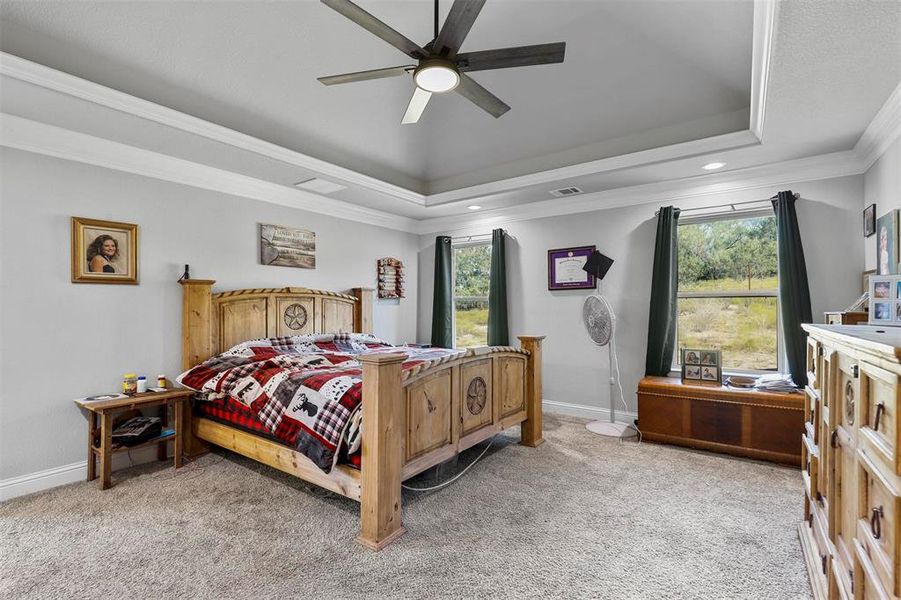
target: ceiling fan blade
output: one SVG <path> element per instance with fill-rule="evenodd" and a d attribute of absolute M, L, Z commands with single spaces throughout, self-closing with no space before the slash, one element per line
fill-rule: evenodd
<path fill-rule="evenodd" d="M 327 76 L 316 78 L 325 85 L 332 85 L 398 76 L 406 74 L 416 66 L 407 64 L 406 66 L 401 66 L 378 69 Z"/>
<path fill-rule="evenodd" d="M 484 0 L 455 0 L 440 32 L 432 45 L 432 52 L 453 57 L 461 47 L 474 22 L 486 1 Z"/>
<path fill-rule="evenodd" d="M 427 53 L 415 43 L 349 0 L 320 0 L 326 5 L 359 25 L 371 33 L 382 39 L 406 54 L 418 60 L 427 57 Z"/>
<path fill-rule="evenodd" d="M 402 124 L 414 124 L 419 120 L 431 97 L 432 93 L 416 87 L 412 97 L 402 120 Z"/>
<path fill-rule="evenodd" d="M 553 43 L 479 51 L 458 54 L 456 60 L 458 67 L 461 71 L 473 71 L 516 67 L 545 64 L 560 63 L 564 61 L 566 42 Z"/>
<path fill-rule="evenodd" d="M 455 91 L 475 104 L 496 118 L 498 118 L 510 110 L 510 107 L 490 92 L 464 73 L 460 73 L 460 82 Z"/>

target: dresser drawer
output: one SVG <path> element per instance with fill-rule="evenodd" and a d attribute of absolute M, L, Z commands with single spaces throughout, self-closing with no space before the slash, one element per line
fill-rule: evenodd
<path fill-rule="evenodd" d="M 802 434 L 802 477 L 808 496 L 814 500 L 818 500 L 818 491 L 819 461 L 818 450 L 806 434 Z"/>
<path fill-rule="evenodd" d="M 854 577 L 854 559 L 842 552 L 841 553 L 837 547 L 831 561 L 832 578 L 831 579 L 833 591 L 830 597 L 834 598 L 836 597 L 842 600 L 854 600 L 854 589 L 853 585 Z"/>
<path fill-rule="evenodd" d="M 805 389 L 805 429 L 815 444 L 819 445 L 819 438 L 821 415 L 821 407 L 819 394 L 808 386 Z"/>
<path fill-rule="evenodd" d="M 855 580 L 859 582 L 860 589 L 855 589 L 855 597 L 867 600 L 891 600 L 884 587 L 880 581 L 873 564 L 864 548 L 856 538 L 854 542 L 858 568 L 855 571 Z"/>
<path fill-rule="evenodd" d="M 859 362 L 860 414 L 859 432 L 861 436 L 865 437 L 878 457 L 889 466 L 893 473 L 901 474 L 901 465 L 898 460 L 897 442 L 898 428 L 898 404 L 899 378 L 897 374 L 864 362 Z"/>
<path fill-rule="evenodd" d="M 857 541 L 865 553 L 884 588 L 890 593 L 894 593 L 898 571 L 898 551 L 896 545 L 899 540 L 899 516 L 901 516 L 901 500 L 890 478 L 883 474 L 880 467 L 870 456 L 867 451 L 858 449 L 859 472 L 858 477 L 860 503 L 858 513 Z"/>
<path fill-rule="evenodd" d="M 808 385 L 812 387 L 815 391 L 822 391 L 822 382 L 820 378 L 821 374 L 821 343 L 812 337 L 807 337 L 807 351 L 806 366 L 808 381 Z"/>

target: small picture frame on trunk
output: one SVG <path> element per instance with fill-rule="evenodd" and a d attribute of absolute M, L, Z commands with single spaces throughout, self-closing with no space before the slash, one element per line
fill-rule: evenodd
<path fill-rule="evenodd" d="M 681 348 L 681 382 L 688 384 L 697 384 L 720 385 L 722 377 L 722 360 L 721 351 L 716 349 L 699 349 Z"/>

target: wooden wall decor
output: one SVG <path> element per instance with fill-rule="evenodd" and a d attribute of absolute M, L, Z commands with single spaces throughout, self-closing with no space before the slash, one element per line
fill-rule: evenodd
<path fill-rule="evenodd" d="M 378 298 L 404 298 L 404 267 L 402 261 L 395 258 L 388 257 L 377 260 L 378 270 Z"/>

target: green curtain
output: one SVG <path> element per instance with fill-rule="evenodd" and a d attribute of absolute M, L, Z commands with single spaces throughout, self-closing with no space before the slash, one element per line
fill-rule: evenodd
<path fill-rule="evenodd" d="M 660 208 L 658 215 L 656 241 L 651 286 L 645 375 L 667 376 L 671 370 L 676 336 L 678 276 L 678 263 L 677 232 L 679 209 L 672 206 Z"/>
<path fill-rule="evenodd" d="M 453 300 L 452 249 L 451 238 L 447 236 L 437 236 L 436 240 L 432 321 L 431 346 L 446 348 L 454 348 L 453 329 Z"/>
<path fill-rule="evenodd" d="M 779 192 L 773 203 L 776 220 L 777 237 L 779 301 L 783 336 L 789 371 L 795 384 L 801 387 L 807 384 L 806 367 L 806 333 L 801 327 L 801 323 L 812 323 L 812 316 L 809 287 L 806 266 L 795 206 L 795 197 L 791 191 Z"/>
<path fill-rule="evenodd" d="M 488 331 L 487 344 L 493 346 L 509 346 L 509 340 L 507 306 L 505 250 L 506 235 L 503 229 L 494 229 L 492 233 L 492 237 L 489 290 Z"/>

